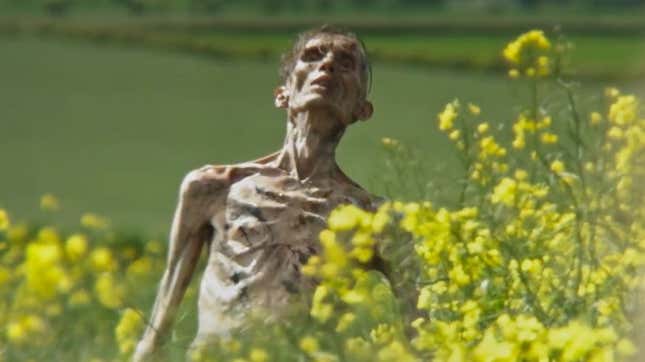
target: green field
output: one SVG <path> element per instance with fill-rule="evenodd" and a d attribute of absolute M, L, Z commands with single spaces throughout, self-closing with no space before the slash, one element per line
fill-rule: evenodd
<path fill-rule="evenodd" d="M 232 20 L 191 18 L 187 19 L 133 19 L 93 20 L 66 19 L 58 21 L 44 18 L 0 19 L 0 34 L 31 34 L 49 38 L 78 39 L 99 43 L 122 44 L 158 49 L 170 49 L 181 52 L 209 56 L 217 58 L 255 60 L 277 59 L 291 43 L 298 32 L 326 21 L 278 21 L 269 19 L 257 20 Z M 422 22 L 412 20 L 387 22 L 374 20 L 356 23 L 340 21 L 356 30 L 368 45 L 369 52 L 373 60 L 399 64 L 410 64 L 459 70 L 471 70 L 505 72 L 506 66 L 500 52 L 517 34 L 532 28 L 544 29 L 554 40 L 558 35 L 552 31 L 557 23 L 534 20 L 525 23 L 515 20 L 510 22 L 500 17 L 499 22 L 480 19 L 472 24 L 461 19 L 454 24 L 436 19 Z M 564 58 L 564 73 L 597 80 L 626 80 L 645 77 L 645 67 L 641 61 L 645 55 L 645 29 L 637 22 L 605 22 L 597 20 L 585 27 L 581 21 L 568 20 L 561 27 L 563 36 L 560 45 L 572 44 L 572 48 Z"/>
<path fill-rule="evenodd" d="M 0 59 L 0 125 L 0 165 L 0 205 L 15 213 L 18 218 L 43 219 L 38 210 L 38 198 L 47 191 L 61 198 L 63 209 L 62 218 L 69 224 L 76 222 L 78 215 L 87 210 L 109 216 L 120 227 L 163 234 L 167 231 L 181 178 L 187 171 L 207 163 L 231 163 L 252 159 L 275 150 L 281 145 L 285 119 L 283 113 L 272 107 L 272 90 L 278 84 L 276 61 L 226 61 L 162 51 L 141 50 L 126 47 L 90 45 L 84 42 L 45 40 L 27 37 L 0 38 L 3 55 Z M 348 174 L 375 193 L 384 194 L 387 174 L 380 139 L 387 136 L 400 139 L 419 149 L 433 178 L 446 180 L 460 169 L 448 142 L 435 128 L 435 117 L 445 103 L 456 97 L 481 104 L 485 119 L 504 125 L 518 104 L 525 103 L 521 86 L 494 74 L 431 69 L 378 63 L 374 64 L 374 82 L 371 96 L 376 108 L 374 119 L 351 128 L 339 150 L 339 161 Z M 599 94 L 602 89 L 600 84 L 584 83 L 584 88 Z M 642 93 L 643 88 L 635 81 L 621 86 Z M 401 196 L 410 190 L 396 190 Z"/>

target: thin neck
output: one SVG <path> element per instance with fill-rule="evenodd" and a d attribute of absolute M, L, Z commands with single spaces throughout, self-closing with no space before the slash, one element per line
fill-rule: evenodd
<path fill-rule="evenodd" d="M 340 122 L 332 118 L 332 114 L 322 111 L 308 110 L 288 115 L 287 130 L 283 147 L 276 159 L 277 166 L 285 170 L 298 179 L 305 180 L 317 178 L 331 178 L 338 170 L 335 155 L 336 148 L 345 130 L 345 126 Z"/>

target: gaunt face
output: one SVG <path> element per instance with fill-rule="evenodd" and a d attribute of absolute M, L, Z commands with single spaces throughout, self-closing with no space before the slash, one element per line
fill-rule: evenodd
<path fill-rule="evenodd" d="M 307 41 L 296 62 L 292 72 L 283 89 L 288 95 L 288 107 L 291 112 L 310 111 L 321 109 L 331 113 L 338 120 L 347 125 L 358 119 L 368 118 L 371 113 L 371 104 L 365 100 L 365 82 L 362 78 L 364 57 L 360 45 L 354 39 L 341 35 L 322 34 Z M 365 116 L 365 104 L 369 105 L 369 115 Z"/>

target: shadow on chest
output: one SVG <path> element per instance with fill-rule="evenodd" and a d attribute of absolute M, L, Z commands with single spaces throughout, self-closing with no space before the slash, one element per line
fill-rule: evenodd
<path fill-rule="evenodd" d="M 320 186 L 307 182 L 302 182 L 289 176 L 268 176 L 256 174 L 239 181 L 231 187 L 227 200 L 226 219 L 226 233 L 229 240 L 234 240 L 250 246 L 268 243 L 293 244 L 311 243 L 326 224 L 326 219 L 331 210 L 340 204 L 353 202 L 351 198 L 343 194 L 342 189 L 331 185 Z"/>

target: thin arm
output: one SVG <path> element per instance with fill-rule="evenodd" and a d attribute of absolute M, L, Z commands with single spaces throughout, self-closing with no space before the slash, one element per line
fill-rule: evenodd
<path fill-rule="evenodd" d="M 149 360 L 158 350 L 168 332 L 171 328 L 179 305 L 190 282 L 204 244 L 212 234 L 212 227 L 208 222 L 205 205 L 208 198 L 204 193 L 209 187 L 205 187 L 205 181 L 194 171 L 187 176 L 182 183 L 178 205 L 175 213 L 171 230 L 167 264 L 152 311 L 150 323 L 146 329 L 136 349 L 133 360 L 140 361 Z"/>

